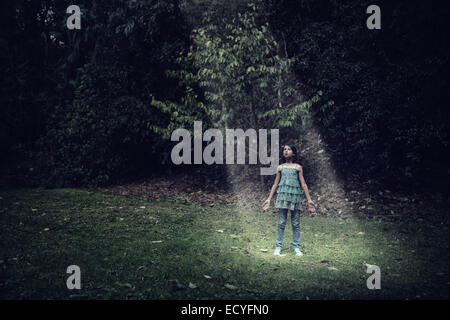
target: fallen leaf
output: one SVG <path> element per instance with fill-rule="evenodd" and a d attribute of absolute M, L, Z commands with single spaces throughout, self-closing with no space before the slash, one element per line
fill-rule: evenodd
<path fill-rule="evenodd" d="M 189 288 L 194 289 L 198 287 L 194 284 L 190 282 L 189 283 Z"/>
<path fill-rule="evenodd" d="M 268 249 L 259 249 L 263 252 L 268 252 Z"/>
<path fill-rule="evenodd" d="M 150 242 L 154 243 L 161 243 L 164 241 L 160 240 L 157 240 L 153 241 Z"/>
<path fill-rule="evenodd" d="M 139 207 L 142 209 L 143 209 L 147 208 L 144 206 Z"/>
<path fill-rule="evenodd" d="M 207 279 L 211 279 L 212 277 L 208 275 L 202 275 Z"/>
<path fill-rule="evenodd" d="M 233 290 L 237 289 L 237 287 L 233 285 L 226 283 L 228 284 L 223 285 L 227 288 Z"/>
<path fill-rule="evenodd" d="M 223 233 L 224 231 L 220 229 L 218 230 L 216 230 L 216 232 Z"/>
<path fill-rule="evenodd" d="M 47 228 L 42 229 L 45 231 L 49 231 L 51 229 Z"/>
<path fill-rule="evenodd" d="M 358 232 L 357 234 L 360 235 L 364 235 L 366 233 L 362 232 Z"/>
<path fill-rule="evenodd" d="M 31 208 L 33 209 L 30 210 L 34 212 L 38 211 L 38 209 Z"/>
<path fill-rule="evenodd" d="M 120 221 L 123 221 L 125 219 L 123 218 L 119 218 Z"/>
<path fill-rule="evenodd" d="M 121 287 L 133 288 L 131 287 L 133 286 L 129 283 L 121 283 L 117 282 L 116 284 Z"/>
<path fill-rule="evenodd" d="M 338 269 L 334 267 L 328 267 L 328 269 L 333 271 L 337 271 Z"/>

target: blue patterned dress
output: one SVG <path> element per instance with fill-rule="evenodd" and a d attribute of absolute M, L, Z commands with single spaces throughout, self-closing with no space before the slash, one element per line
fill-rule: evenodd
<path fill-rule="evenodd" d="M 300 209 L 302 208 L 301 202 L 302 198 L 303 191 L 300 185 L 298 174 L 296 167 L 290 168 L 284 167 L 282 164 L 281 174 L 281 178 L 278 185 L 277 192 L 277 197 L 275 203 L 275 208 L 282 208 L 291 210 Z"/>

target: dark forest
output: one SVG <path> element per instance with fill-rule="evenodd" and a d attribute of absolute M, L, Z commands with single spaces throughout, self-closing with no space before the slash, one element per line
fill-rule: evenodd
<path fill-rule="evenodd" d="M 113 0 L 105 1 L 9 0 L 0 2 L 0 127 L 1 293 L 1 299 L 236 299 L 448 299 L 449 157 L 450 54 L 449 7 L 423 1 L 242 0 Z M 269 211 L 261 210 L 277 175 L 260 175 L 261 163 L 250 163 L 250 142 L 244 138 L 245 163 L 194 163 L 194 121 L 201 121 L 203 133 L 212 127 L 222 133 L 225 154 L 225 129 L 268 129 L 268 149 L 275 129 L 279 130 L 277 165 L 284 162 L 281 146 L 293 146 L 309 191 L 300 210 L 303 258 L 309 269 L 296 274 L 289 266 L 300 263 L 289 251 L 281 262 L 267 260 L 274 246 L 278 210 L 272 206 Z M 178 142 L 170 138 L 175 130 L 183 128 L 192 134 L 191 163 L 174 164 L 173 151 Z M 53 286 L 52 279 L 68 277 L 64 269 L 72 263 L 88 271 L 81 294 L 66 289 L 65 280 Z M 380 266 L 385 285 L 382 290 L 368 290 L 364 263 Z M 323 272 L 332 274 L 319 287 L 306 284 L 279 289 L 270 279 L 280 284 L 304 277 L 323 280 Z M 380 8 L 380 28 L 369 28 L 372 3 Z M 163 246 L 178 261 L 166 264 L 158 260 Z M 74 4 L 81 10 L 76 28 L 74 15 L 66 9 Z M 290 250 L 291 224 L 288 220 L 285 244 Z M 123 259 L 144 247 L 141 258 Z M 343 250 L 337 239 L 353 246 Z M 200 140 L 202 153 L 210 143 Z M 316 211 L 307 210 L 311 200 Z M 106 259 L 102 265 L 94 256 Z M 42 266 L 45 259 L 53 266 Z M 66 242 L 66 249 L 56 249 Z M 191 267 L 178 271 L 177 266 Z"/>

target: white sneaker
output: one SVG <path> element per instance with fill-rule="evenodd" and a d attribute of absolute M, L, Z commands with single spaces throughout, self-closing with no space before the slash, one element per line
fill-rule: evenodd
<path fill-rule="evenodd" d="M 294 254 L 297 256 L 302 256 L 303 254 L 300 250 L 299 248 L 295 248 L 294 250 Z"/>
<path fill-rule="evenodd" d="M 275 248 L 275 250 L 273 254 L 276 255 L 281 255 L 281 248 L 277 248 L 279 247 Z"/>

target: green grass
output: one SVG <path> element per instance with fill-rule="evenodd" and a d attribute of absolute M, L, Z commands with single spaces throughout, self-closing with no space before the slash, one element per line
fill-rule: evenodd
<path fill-rule="evenodd" d="M 98 299 L 394 299 L 449 299 L 449 280 L 448 228 L 407 223 L 397 224 L 375 220 L 301 217 L 301 242 L 304 257 L 297 257 L 292 254 L 290 217 L 285 231 L 284 248 L 285 257 L 273 257 L 277 217 L 276 212 L 230 207 L 206 207 L 177 199 L 158 201 L 145 201 L 72 189 L 45 190 L 39 189 L 0 190 L 1 240 L 0 263 L 0 299 L 69 299 L 73 298 Z M 367 290 L 366 263 L 379 266 L 381 270 L 381 290 Z M 81 269 L 81 290 L 68 290 L 66 286 L 67 275 L 66 270 L 69 265 L 78 265 Z M 196 288 L 190 288 L 189 283 L 195 284 Z"/>

